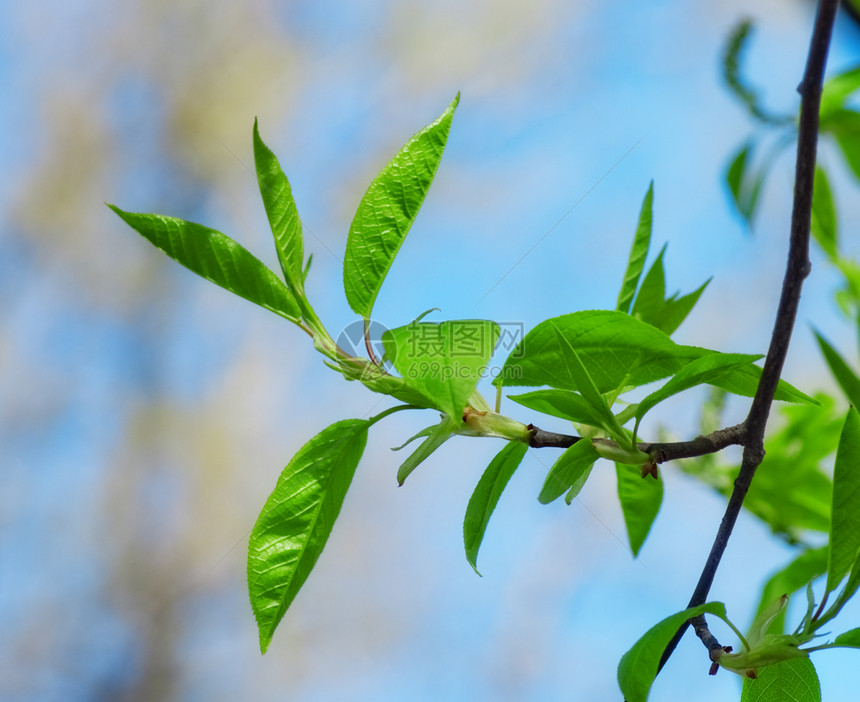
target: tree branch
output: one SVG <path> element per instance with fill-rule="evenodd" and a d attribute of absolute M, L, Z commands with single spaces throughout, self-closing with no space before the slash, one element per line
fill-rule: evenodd
<path fill-rule="evenodd" d="M 805 72 L 798 90 L 801 96 L 794 195 L 788 261 L 770 345 L 756 394 L 745 422 L 746 432 L 741 469 L 709 555 L 688 606 L 697 606 L 705 602 L 716 572 L 755 472 L 764 457 L 764 432 L 779 379 L 786 358 L 799 304 L 803 281 L 812 268 L 808 259 L 813 188 L 822 84 L 838 0 L 820 0 L 817 11 Z M 677 633 L 665 650 L 660 665 L 661 669 L 672 653 L 691 622 L 687 622 Z"/>
<path fill-rule="evenodd" d="M 677 459 L 696 457 L 717 452 L 731 445 L 743 445 L 746 434 L 745 424 L 743 423 L 716 431 L 689 441 L 664 443 L 651 443 L 641 442 L 636 445 L 640 450 L 650 455 L 655 464 Z M 577 436 L 545 431 L 530 423 L 527 428 L 529 432 L 529 446 L 536 448 L 556 447 L 561 448 L 568 448 L 582 438 Z"/>

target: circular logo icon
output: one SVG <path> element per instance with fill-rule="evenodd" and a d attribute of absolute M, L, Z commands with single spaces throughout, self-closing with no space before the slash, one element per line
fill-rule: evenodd
<path fill-rule="evenodd" d="M 363 320 L 357 320 L 344 327 L 337 337 L 336 342 L 339 347 L 352 356 L 364 357 L 368 355 L 365 337 L 365 326 Z M 388 330 L 386 326 L 375 320 L 370 320 L 368 325 L 367 338 L 376 360 L 380 362 L 386 370 L 391 370 L 392 366 L 388 359 L 382 360 L 385 356 L 385 351 L 382 339 L 383 334 Z"/>

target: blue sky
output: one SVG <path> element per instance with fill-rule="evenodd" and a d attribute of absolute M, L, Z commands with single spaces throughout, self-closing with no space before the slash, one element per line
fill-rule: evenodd
<path fill-rule="evenodd" d="M 13 652 L 0 677 L 0 697 L 11 700 L 86 700 L 143 690 L 159 699 L 432 700 L 616 700 L 616 661 L 639 634 L 686 602 L 723 509 L 721 500 L 668 467 L 664 507 L 638 560 L 629 557 L 611 470 L 597 471 L 575 504 L 540 506 L 535 498 L 554 453 L 531 452 L 504 494 L 482 547 L 480 579 L 462 557 L 462 516 L 469 494 L 499 442 L 462 439 L 446 445 L 398 490 L 394 480 L 399 456 L 388 451 L 430 421 L 425 417 L 395 415 L 374 432 L 331 541 L 264 658 L 260 656 L 244 583 L 246 536 L 282 466 L 305 441 L 334 420 L 378 412 L 376 398 L 330 374 L 298 329 L 191 276 L 134 237 L 101 203 L 188 217 L 228 232 L 274 268 L 278 267 L 250 166 L 253 117 L 289 175 L 314 259 L 308 294 L 333 334 L 354 320 L 342 293 L 340 260 L 353 211 L 372 176 L 412 133 L 437 116 L 458 90 L 463 94 L 438 177 L 379 297 L 377 316 L 393 327 L 436 305 L 441 318 L 484 317 L 526 325 L 573 310 L 613 306 L 642 197 L 655 179 L 655 252 L 667 241 L 668 287 L 687 292 L 715 278 L 677 340 L 729 351 L 765 351 L 786 249 L 792 158 L 779 162 L 764 194 L 759 229 L 750 237 L 730 210 L 720 178 L 728 157 L 753 128 L 720 85 L 718 61 L 727 32 L 742 15 L 760 20 L 747 64 L 773 109 L 793 110 L 813 13 L 809 2 L 605 3 L 297 2 L 275 8 L 265 3 L 103 3 L 85 0 L 37 8 L 9 4 L 0 9 L 2 98 L 4 231 L 0 240 L 0 440 L 4 464 L 0 479 L 0 649 Z M 856 333 L 831 302 L 836 279 L 816 254 L 785 376 L 805 390 L 833 387 L 806 328 L 812 322 L 854 358 Z M 790 557 L 752 518 L 743 517 L 712 592 L 741 623 L 749 620 L 763 578 Z M 690 636 L 658 683 L 654 699 L 726 700 L 738 685 L 726 672 L 709 679 L 702 647 Z M 858 199 L 834 152 L 823 150 L 836 175 L 845 247 L 856 254 Z M 696 431 L 695 395 L 671 402 L 653 420 L 684 438 Z M 826 652 L 818 660 L 827 699 L 839 699 L 849 654 Z M 859 36 L 842 18 L 830 59 L 835 68 L 852 64 Z M 137 677 L 154 672 L 170 686 L 147 689 Z"/>

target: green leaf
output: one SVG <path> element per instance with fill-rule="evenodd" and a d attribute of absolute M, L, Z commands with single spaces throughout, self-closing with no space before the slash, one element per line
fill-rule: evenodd
<path fill-rule="evenodd" d="M 652 326 L 621 312 L 600 310 L 575 312 L 546 320 L 531 330 L 511 353 L 494 383 L 509 386 L 533 386 L 548 385 L 555 388 L 582 391 L 563 359 L 572 346 L 600 393 L 614 392 L 623 387 L 633 387 L 661 379 L 679 370 L 687 362 L 702 355 L 703 350 L 677 345 L 664 333 Z"/>
<path fill-rule="evenodd" d="M 637 429 L 640 421 L 648 411 L 659 403 L 676 394 L 700 384 L 711 384 L 734 373 L 739 368 L 750 364 L 762 357 L 757 355 L 733 354 L 725 354 L 717 352 L 713 352 L 697 359 L 684 366 L 678 373 L 659 389 L 645 397 L 638 405 L 635 413 Z"/>
<path fill-rule="evenodd" d="M 578 393 L 566 390 L 547 389 L 534 391 L 517 395 L 509 395 L 508 398 L 526 407 L 539 412 L 571 421 L 596 427 L 600 427 L 603 421 L 603 417 L 595 411 L 591 404 Z"/>
<path fill-rule="evenodd" d="M 744 212 L 742 192 L 745 179 L 745 174 L 746 162 L 753 149 L 753 142 L 746 142 L 741 148 L 731 159 L 726 172 L 726 182 L 735 205 L 738 210 L 743 214 Z"/>
<path fill-rule="evenodd" d="M 597 388 L 574 348 L 557 327 L 552 326 L 559 346 L 562 350 L 561 360 L 569 377 L 573 378 L 583 398 L 588 402 L 596 416 L 600 421 L 599 426 L 609 433 L 615 440 L 622 444 L 627 443 L 627 436 L 610 409 L 606 399 Z"/>
<path fill-rule="evenodd" d="M 459 423 L 462 419 L 462 412 L 482 375 L 486 374 L 486 365 L 493 353 L 500 329 L 495 322 L 484 320 L 457 320 L 438 323 L 414 323 L 385 332 L 382 339 L 387 356 L 408 385 L 434 401 L 438 409 Z"/>
<path fill-rule="evenodd" d="M 353 419 L 341 421 L 326 428 L 302 447 L 282 472 L 258 519 L 250 537 L 248 559 L 248 580 L 251 603 L 259 628 L 261 652 L 266 652 L 276 628 L 315 564 L 326 543 L 339 512 L 366 443 L 369 421 Z"/>
<path fill-rule="evenodd" d="M 848 579 L 836 599 L 820 617 L 815 620 L 814 627 L 816 629 L 820 628 L 831 620 L 837 616 L 846 603 L 852 599 L 860 586 L 860 554 L 859 552 L 853 564 Z"/>
<path fill-rule="evenodd" d="M 689 314 L 709 283 L 710 279 L 696 290 L 680 298 L 675 294 L 668 298 L 665 297 L 665 276 L 663 259 L 666 249 L 665 244 L 644 280 L 631 312 L 636 317 L 670 335 L 676 330 Z"/>
<path fill-rule="evenodd" d="M 631 549 L 634 556 L 637 556 L 648 535 L 662 503 L 664 489 L 662 480 L 655 480 L 643 477 L 639 467 L 616 462 L 617 488 Z"/>
<path fill-rule="evenodd" d="M 621 289 L 618 296 L 617 311 L 628 313 L 633 300 L 649 249 L 652 229 L 653 180 L 652 180 L 641 207 L 636 233 L 631 249 Z"/>
<path fill-rule="evenodd" d="M 398 470 L 397 477 L 398 485 L 403 485 L 406 479 L 418 466 L 455 433 L 459 424 L 448 417 L 444 417 L 440 423 L 424 430 L 417 435 L 413 439 L 426 433 L 427 437 L 418 447 L 401 465 Z"/>
<path fill-rule="evenodd" d="M 666 299 L 664 306 L 652 323 L 657 327 L 669 335 L 673 334 L 690 313 L 709 284 L 712 278 L 708 278 L 699 288 L 688 294 L 678 298 L 677 293 Z"/>
<path fill-rule="evenodd" d="M 801 554 L 785 567 L 772 575 L 764 586 L 757 610 L 757 614 L 761 612 L 773 602 L 782 595 L 791 595 L 827 571 L 828 547 L 821 548 L 804 550 Z M 767 633 L 780 634 L 784 633 L 785 610 L 783 610 L 771 624 Z"/>
<path fill-rule="evenodd" d="M 832 113 L 843 107 L 847 97 L 860 88 L 860 67 L 856 67 L 833 77 L 826 81 L 823 87 L 821 98 L 820 117 L 824 120 Z"/>
<path fill-rule="evenodd" d="M 860 648 L 860 628 L 855 628 L 837 636 L 833 642 L 833 646 L 855 648 Z"/>
<path fill-rule="evenodd" d="M 756 679 L 745 678 L 740 702 L 821 702 L 820 684 L 813 664 L 809 658 L 793 658 L 776 664 L 759 668 Z"/>
<path fill-rule="evenodd" d="M 665 273 L 663 260 L 667 246 L 664 244 L 644 279 L 630 313 L 643 321 L 655 326 L 651 320 L 659 314 L 665 303 Z"/>
<path fill-rule="evenodd" d="M 837 217 L 831 190 L 826 172 L 820 166 L 816 165 L 815 172 L 812 208 L 811 231 L 814 238 L 829 257 L 833 258 L 837 257 Z"/>
<path fill-rule="evenodd" d="M 493 459 L 481 477 L 468 503 L 464 521 L 464 541 L 467 559 L 475 571 L 480 575 L 476 563 L 478 554 L 487 526 L 500 497 L 510 479 L 525 455 L 528 447 L 524 442 L 509 441 Z"/>
<path fill-rule="evenodd" d="M 741 70 L 741 59 L 754 26 L 752 21 L 747 18 L 738 23 L 732 31 L 726 43 L 723 59 L 723 76 L 728 88 L 745 107 L 751 116 L 764 123 L 777 125 L 792 123 L 794 120 L 793 116 L 780 116 L 769 113 L 761 104 L 761 99 L 757 91 L 748 84 Z"/>
<path fill-rule="evenodd" d="M 568 505 L 582 488 L 590 473 L 592 466 L 599 457 L 590 440 L 581 439 L 568 448 L 564 452 L 551 467 L 544 484 L 539 494 L 538 500 L 543 504 L 548 504 L 567 492 L 574 490 L 567 501 Z"/>
<path fill-rule="evenodd" d="M 349 231 L 344 261 L 344 286 L 347 300 L 353 311 L 365 318 L 369 318 L 376 298 L 393 261 L 418 213 L 436 173 L 447 141 L 453 115 L 459 100 L 459 93 L 439 118 L 413 136 L 372 182 L 359 205 Z"/>
<path fill-rule="evenodd" d="M 731 160 L 727 169 L 725 178 L 731 195 L 732 202 L 748 228 L 752 229 L 760 194 L 769 168 L 770 160 L 760 166 L 756 172 L 753 171 L 752 160 L 755 143 L 751 141 L 746 143 Z"/>
<path fill-rule="evenodd" d="M 130 226 L 173 259 L 204 278 L 293 322 L 298 322 L 300 315 L 299 307 L 292 293 L 271 270 L 238 243 L 220 232 L 185 220 L 159 215 L 126 212 L 113 205 L 107 205 Z"/>
<path fill-rule="evenodd" d="M 860 380 L 840 355 L 819 332 L 813 329 L 820 348 L 831 371 L 850 403 L 856 407 L 860 406 Z"/>
<path fill-rule="evenodd" d="M 852 110 L 838 109 L 827 115 L 820 123 L 820 132 L 832 134 L 842 152 L 847 164 L 854 174 L 856 179 L 860 179 L 860 113 Z"/>
<path fill-rule="evenodd" d="M 846 417 L 838 446 L 834 470 L 828 567 L 827 591 L 832 592 L 850 570 L 860 549 L 860 415 L 855 408 L 850 408 Z"/>
<path fill-rule="evenodd" d="M 667 645 L 678 630 L 686 621 L 703 613 L 710 613 L 725 619 L 725 606 L 718 602 L 712 602 L 696 607 L 690 608 L 667 617 L 645 633 L 621 659 L 618 668 L 618 679 L 620 688 L 627 702 L 645 702 L 648 698 L 649 692 L 657 673 L 659 662 Z"/>
<path fill-rule="evenodd" d="M 762 371 L 760 367 L 751 364 L 736 368 L 733 373 L 713 379 L 709 384 L 716 386 L 734 394 L 747 397 L 753 397 L 756 392 Z M 786 381 L 780 379 L 774 398 L 778 401 L 809 405 L 820 405 L 819 401 L 800 391 Z"/>
<path fill-rule="evenodd" d="M 275 156 L 262 140 L 259 134 L 257 120 L 255 119 L 253 133 L 254 152 L 258 183 L 267 215 L 274 237 L 279 260 L 286 282 L 296 295 L 302 295 L 304 281 L 303 260 L 303 245 L 302 226 L 288 180 Z"/>

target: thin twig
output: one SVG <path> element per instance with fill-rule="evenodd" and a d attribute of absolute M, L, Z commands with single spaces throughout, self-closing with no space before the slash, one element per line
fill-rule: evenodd
<path fill-rule="evenodd" d="M 793 331 L 803 283 L 811 268 L 808 256 L 814 175 L 822 84 L 838 0 L 820 0 L 815 20 L 805 72 L 798 90 L 802 97 L 798 138 L 795 183 L 788 261 L 771 341 L 756 394 L 745 422 L 746 434 L 741 468 L 713 545 L 688 606 L 693 607 L 705 603 L 716 572 L 755 472 L 764 457 L 764 432 Z M 671 655 L 686 630 L 689 621 L 677 633 L 665 650 L 660 665 L 661 669 Z"/>
<path fill-rule="evenodd" d="M 718 452 L 730 445 L 743 445 L 745 435 L 745 426 L 744 423 L 722 429 L 689 441 L 664 443 L 651 443 L 641 442 L 636 445 L 640 450 L 650 455 L 655 464 L 677 459 L 697 457 Z M 544 448 L 549 447 L 568 448 L 578 441 L 582 437 L 546 431 L 530 423 L 528 429 L 530 433 L 529 445 L 534 448 Z"/>

